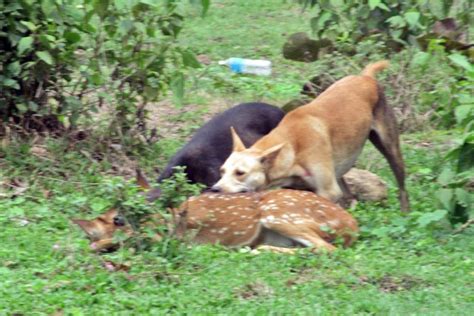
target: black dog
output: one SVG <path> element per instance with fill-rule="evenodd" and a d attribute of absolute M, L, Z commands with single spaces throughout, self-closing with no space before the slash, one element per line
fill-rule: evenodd
<path fill-rule="evenodd" d="M 171 177 L 174 171 L 173 168 L 177 166 L 184 166 L 187 177 L 191 183 L 200 183 L 205 185 L 209 188 L 219 180 L 220 176 L 219 169 L 231 153 L 232 149 L 232 139 L 229 127 L 233 126 L 246 146 L 250 146 L 277 126 L 283 117 L 285 113 L 277 107 L 263 103 L 243 103 L 231 108 L 216 116 L 199 129 L 188 143 L 172 157 L 168 164 L 157 180 L 159 184 L 163 180 Z M 157 188 L 149 191 L 147 196 L 149 201 L 153 201 L 159 197 L 162 192 Z"/>

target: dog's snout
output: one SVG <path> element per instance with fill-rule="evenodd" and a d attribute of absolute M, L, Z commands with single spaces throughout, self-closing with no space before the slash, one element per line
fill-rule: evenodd
<path fill-rule="evenodd" d="M 211 187 L 210 192 L 214 192 L 215 193 L 221 192 L 221 191 L 220 187 L 216 186 L 212 186 L 214 187 Z"/>

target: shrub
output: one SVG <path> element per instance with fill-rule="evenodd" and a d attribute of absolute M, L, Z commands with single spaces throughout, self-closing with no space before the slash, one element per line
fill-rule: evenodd
<path fill-rule="evenodd" d="M 122 134 L 137 126 L 145 133 L 145 108 L 148 103 L 157 99 L 170 88 L 179 103 L 184 91 L 184 68 L 200 66 L 191 51 L 179 46 L 175 41 L 181 29 L 183 19 L 178 6 L 180 0 L 158 1 L 134 0 L 127 1 L 123 0 L 43 0 L 43 1 L 0 2 L 0 59 L 3 69 L 0 79 L 0 116 L 3 121 L 12 120 L 26 128 L 41 130 L 58 129 L 64 126 L 74 128 L 81 118 L 87 118 L 104 106 L 109 106 L 113 117 L 109 123 L 111 132 Z M 53 127 L 46 124 L 45 117 L 56 119 Z M 202 0 L 203 6 L 207 10 L 209 2 Z"/>
<path fill-rule="evenodd" d="M 474 99 L 473 95 L 474 69 L 473 65 L 462 55 L 454 54 L 449 56 L 450 60 L 459 66 L 459 70 L 463 72 L 464 78 L 459 84 L 459 90 L 455 97 L 456 98 L 454 111 L 456 122 L 462 128 L 464 132 L 462 137 L 456 140 L 458 145 L 448 153 L 445 159 L 448 163 L 441 173 L 438 178 L 438 182 L 442 187 L 437 194 L 442 208 L 449 212 L 449 218 L 452 223 L 466 222 L 469 219 L 474 219 Z"/>
<path fill-rule="evenodd" d="M 350 43 L 345 48 L 351 51 L 353 44 L 358 43 L 361 39 L 375 35 L 389 47 L 397 50 L 408 44 L 418 44 L 416 38 L 430 30 L 429 29 L 436 22 L 452 16 L 451 24 L 460 24 L 467 25 L 470 19 L 469 10 L 469 5 L 467 1 L 433 1 L 413 0 L 409 1 L 381 0 L 356 1 L 348 0 L 298 0 L 305 7 L 311 6 L 317 15 L 311 19 L 311 26 L 318 39 L 326 39 L 343 43 Z M 449 31 L 459 33 L 463 31 L 453 27 Z M 340 44 L 337 49 L 341 49 Z"/>

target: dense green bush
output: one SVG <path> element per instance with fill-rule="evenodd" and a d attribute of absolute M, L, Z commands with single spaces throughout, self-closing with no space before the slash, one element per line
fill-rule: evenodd
<path fill-rule="evenodd" d="M 80 118 L 87 118 L 101 107 L 106 107 L 112 115 L 111 132 L 123 133 L 137 125 L 144 131 L 145 106 L 171 88 L 178 102 L 182 99 L 184 88 L 183 69 L 188 66 L 195 67 L 199 66 L 192 52 L 179 46 L 175 41 L 182 27 L 183 16 L 179 13 L 181 1 L 109 0 L 44 0 L 36 1 L 0 2 L 0 59 L 3 69 L 0 79 L 0 117 L 4 121 L 14 118 L 15 123 L 20 123 L 25 127 L 44 130 L 65 126 L 74 127 Z M 45 116 L 57 118 L 57 126 L 47 126 L 40 118 Z M 202 1 L 203 7 L 206 11 L 210 2 Z"/>
<path fill-rule="evenodd" d="M 435 22 L 449 17 L 454 19 L 449 20 L 449 37 L 455 40 L 460 40 L 461 33 L 466 32 L 470 16 L 468 1 L 438 1 L 416 0 L 407 1 L 387 0 L 371 0 L 365 1 L 343 0 L 298 0 L 306 7 L 312 7 L 316 15 L 311 21 L 311 26 L 316 36 L 320 39 L 326 39 L 339 42 L 337 49 L 342 49 L 341 43 L 348 43 L 346 49 L 351 50 L 352 45 L 367 37 L 374 36 L 386 43 L 389 48 L 398 49 L 408 44 L 419 44 L 417 37 L 428 32 Z M 458 25 L 463 25 L 465 29 L 459 29 Z"/>
<path fill-rule="evenodd" d="M 449 55 L 450 59 L 457 64 L 463 69 L 464 78 L 459 84 L 460 87 L 456 96 L 456 105 L 454 112 L 457 125 L 463 128 L 464 133 L 461 138 L 456 140 L 457 146 L 449 152 L 446 157 L 448 164 L 441 173 L 438 178 L 438 182 L 442 187 L 438 192 L 438 197 L 443 209 L 448 211 L 451 223 L 465 222 L 469 219 L 474 219 L 474 96 L 473 98 L 474 69 L 473 65 L 460 55 Z"/>

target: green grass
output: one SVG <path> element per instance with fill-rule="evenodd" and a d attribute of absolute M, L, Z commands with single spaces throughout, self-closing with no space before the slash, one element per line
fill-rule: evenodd
<path fill-rule="evenodd" d="M 295 32 L 311 32 L 309 21 L 311 12 L 302 12 L 300 6 L 290 1 L 286 3 L 278 1 L 215 1 L 205 18 L 196 15 L 192 18 L 185 20 L 184 28 L 180 38 L 181 43 L 193 48 L 197 54 L 205 54 L 211 61 L 210 65 L 198 71 L 200 75 L 197 80 L 187 85 L 194 91 L 211 93 L 215 96 L 224 97 L 239 94 L 239 102 L 245 101 L 264 100 L 270 102 L 285 102 L 293 98 L 297 97 L 302 85 L 319 69 L 317 65 L 308 68 L 307 64 L 294 62 L 284 59 L 282 55 L 282 48 L 287 36 Z M 273 64 L 273 73 L 270 78 L 255 76 L 244 76 L 234 75 L 226 68 L 217 64 L 218 60 L 224 60 L 231 57 L 239 57 L 255 59 L 270 59 Z"/>
<path fill-rule="evenodd" d="M 46 315 L 61 311 L 65 315 L 158 314 L 212 315 L 216 314 L 257 315 L 277 314 L 316 315 L 366 314 L 389 315 L 470 315 L 474 309 L 474 228 L 454 236 L 446 219 L 429 219 L 438 208 L 436 177 L 444 163 L 442 159 L 451 141 L 460 134 L 456 130 L 403 135 L 403 148 L 408 174 L 408 184 L 413 210 L 410 214 L 400 214 L 394 180 L 385 160 L 368 144 L 357 164 L 380 175 L 389 184 L 389 200 L 383 203 L 360 203 L 352 212 L 361 226 L 361 239 L 351 248 L 337 251 L 330 255 L 314 255 L 303 249 L 296 256 L 267 253 L 252 255 L 247 249 L 229 250 L 216 246 L 193 246 L 177 249 L 156 245 L 149 250 L 136 253 L 132 248 L 124 248 L 115 253 L 99 255 L 90 252 L 82 232 L 70 222 L 71 218 L 95 216 L 112 206 L 127 193 L 132 202 L 135 185 L 115 176 L 114 166 L 122 163 L 112 150 L 94 138 L 73 144 L 67 139 L 46 139 L 43 144 L 49 155 L 33 155 L 29 141 L 14 141 L 0 153 L 0 203 L 0 315 Z M 210 57 L 213 62 L 229 57 L 268 58 L 274 62 L 275 72 L 270 78 L 232 75 L 229 71 L 214 64 L 191 73 L 187 88 L 186 104 L 206 105 L 224 99 L 230 103 L 261 100 L 282 104 L 298 95 L 301 84 L 328 64 L 327 60 L 308 65 L 284 60 L 281 56 L 281 48 L 286 35 L 299 31 L 309 31 L 310 12 L 301 13 L 300 7 L 292 1 L 213 1 L 207 17 L 203 19 L 191 9 L 181 37 L 181 42 Z M 186 111 L 180 118 L 172 118 L 186 131 L 177 139 L 163 139 L 148 148 L 126 146 L 127 154 L 151 175 L 155 167 L 162 167 L 201 118 Z M 333 62 L 340 74 L 357 68 L 341 57 Z M 129 271 L 109 271 L 105 266 L 108 261 L 128 267 Z M 93 159 L 100 153 L 102 159 Z"/>
<path fill-rule="evenodd" d="M 106 161 L 91 166 L 89 161 L 81 161 L 78 153 L 67 154 L 61 162 L 45 162 L 27 156 L 27 152 L 7 152 L 3 162 L 10 166 L 16 160 L 17 177 L 28 179 L 27 171 L 37 175 L 30 182 L 31 188 L 17 198 L 0 200 L 1 245 L 0 250 L 0 309 L 5 313 L 48 314 L 61 310 L 67 315 L 124 313 L 177 314 L 322 314 L 467 315 L 474 307 L 473 269 L 474 233 L 472 229 L 454 236 L 446 222 L 438 220 L 424 227 L 418 222 L 420 217 L 436 210 L 435 199 L 436 186 L 433 180 L 441 164 L 438 158 L 443 149 L 441 145 L 451 138 L 450 134 L 433 137 L 437 142 L 430 148 L 419 146 L 430 134 L 419 134 L 406 137 L 404 149 L 410 174 L 408 181 L 413 208 L 412 214 L 404 215 L 399 212 L 395 186 L 391 174 L 384 163 L 373 163 L 374 169 L 390 184 L 390 199 L 384 204 L 360 203 L 353 212 L 361 226 L 361 238 L 353 248 L 338 251 L 331 255 L 315 255 L 303 250 L 294 256 L 265 253 L 256 256 L 245 250 L 228 250 L 215 246 L 194 246 L 165 257 L 160 247 L 136 254 L 128 247 L 112 254 L 98 255 L 91 253 L 82 233 L 69 220 L 75 217 L 90 217 L 110 207 L 114 201 L 109 189 L 124 181 L 99 174 L 108 169 Z M 110 272 L 103 266 L 107 260 L 130 267 L 129 271 Z M 50 143 L 48 149 L 60 150 L 60 144 Z M 363 156 L 373 156 L 372 150 L 369 146 Z M 65 167 L 74 162 L 74 171 Z"/>

